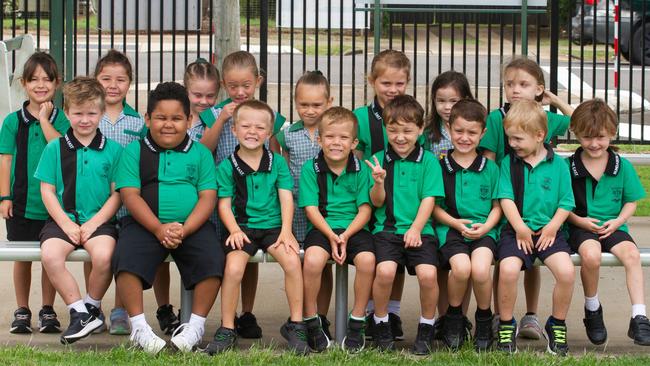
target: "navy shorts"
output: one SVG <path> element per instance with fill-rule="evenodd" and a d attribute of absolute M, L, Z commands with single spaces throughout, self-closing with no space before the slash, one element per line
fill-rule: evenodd
<path fill-rule="evenodd" d="M 555 253 L 564 252 L 570 255 L 570 249 L 563 232 L 558 231 L 554 242 L 551 246 L 542 251 L 538 251 L 535 247 L 532 254 L 525 254 L 523 250 L 518 248 L 517 244 L 515 231 L 507 225 L 501 230 L 501 236 L 497 252 L 497 256 L 499 260 L 502 260 L 509 257 L 518 257 L 523 261 L 522 270 L 527 270 L 533 268 L 535 260 L 539 258 L 543 262 L 549 257 Z M 534 246 L 536 244 L 540 236 L 538 235 L 533 235 L 532 237 Z"/>
<path fill-rule="evenodd" d="M 44 226 L 45 226 L 46 220 L 39 220 L 29 219 L 22 216 L 13 215 L 15 216 L 9 218 L 5 221 L 7 233 L 7 241 L 39 241 L 40 233 Z"/>
<path fill-rule="evenodd" d="M 374 239 L 371 233 L 366 230 L 361 230 L 348 239 L 346 250 L 346 263 L 350 264 L 354 264 L 353 261 L 358 254 L 364 252 L 369 252 L 374 254 L 375 250 L 374 245 Z M 304 245 L 305 251 L 309 248 L 314 246 L 321 247 L 331 255 L 331 247 L 328 238 L 318 230 L 314 228 L 308 232 L 305 238 Z M 344 232 L 344 229 L 332 229 L 338 235 Z"/>
<path fill-rule="evenodd" d="M 434 236 L 426 235 L 421 235 L 422 243 L 420 247 L 406 249 L 404 246 L 403 235 L 382 231 L 374 235 L 375 239 L 375 248 L 376 264 L 386 261 L 392 261 L 407 267 L 413 267 L 423 264 L 438 266 L 437 248 L 438 244 L 437 240 Z"/>
<path fill-rule="evenodd" d="M 254 256 L 260 249 L 266 252 L 270 246 L 274 244 L 277 240 L 281 231 L 281 228 L 264 229 L 257 229 L 243 228 L 242 226 L 242 231 L 244 232 L 251 242 L 252 243 L 245 243 L 242 250 L 251 256 Z M 224 245 L 228 236 L 223 237 L 222 244 L 226 255 L 236 250 L 229 246 Z"/>
<path fill-rule="evenodd" d="M 485 236 L 479 239 L 472 241 L 466 241 L 464 237 L 457 231 L 453 229 L 450 229 L 447 234 L 446 243 L 439 249 L 439 253 L 441 269 L 447 270 L 451 269 L 449 261 L 454 256 L 458 254 L 467 254 L 469 257 L 473 251 L 479 248 L 484 247 L 489 249 L 494 257 L 496 250 L 496 243 L 494 239 L 488 236 Z"/>
<path fill-rule="evenodd" d="M 69 237 L 56 222 L 52 220 L 48 220 L 40 233 L 39 239 L 42 245 L 46 240 L 54 238 L 63 240 L 77 249 L 82 248 L 83 244 L 79 245 L 75 245 Z M 97 228 L 89 237 L 92 238 L 103 235 L 109 236 L 116 240 L 118 236 L 118 232 L 115 225 L 111 223 L 104 223 Z"/>
<path fill-rule="evenodd" d="M 577 253 L 580 246 L 587 240 L 594 240 L 600 243 L 602 252 L 611 252 L 611 249 L 618 244 L 625 241 L 635 242 L 631 236 L 626 231 L 617 230 L 605 239 L 599 239 L 599 235 L 583 229 L 571 226 L 569 232 L 569 242 L 571 250 L 575 253 Z"/>

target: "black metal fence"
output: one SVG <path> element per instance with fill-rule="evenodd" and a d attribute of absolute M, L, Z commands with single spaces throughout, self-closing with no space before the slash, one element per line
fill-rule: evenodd
<path fill-rule="evenodd" d="M 412 76 L 409 91 L 430 110 L 430 84 L 441 71 L 455 69 L 466 74 L 478 99 L 492 110 L 504 102 L 501 81 L 501 66 L 522 51 L 522 15 L 490 12 L 489 8 L 422 11 L 423 5 L 412 11 L 395 11 L 387 7 L 383 9 L 380 26 L 373 19 L 373 12 L 357 0 L 240 0 L 241 46 L 255 55 L 266 74 L 259 96 L 293 121 L 297 116 L 293 107 L 293 84 L 305 70 L 320 69 L 330 80 L 336 104 L 351 108 L 367 103 L 373 96 L 366 82 L 375 46 L 375 27 L 381 27 L 380 48 L 402 49 L 412 62 Z M 546 73 L 547 86 L 571 104 L 595 97 L 603 98 L 616 110 L 621 122 L 619 142 L 650 143 L 645 121 L 650 102 L 646 102 L 646 64 L 650 59 L 650 32 L 646 32 L 645 15 L 650 9 L 646 1 L 622 2 L 621 19 L 618 33 L 624 38 L 619 55 L 615 56 L 613 45 L 614 24 L 612 0 L 586 1 L 571 8 L 571 17 L 560 18 L 560 0 L 550 0 L 546 12 L 529 15 L 526 22 L 528 56 L 535 59 Z M 66 9 L 74 12 L 72 24 L 65 24 L 72 37 L 72 75 L 92 73 L 96 60 L 111 47 L 124 51 L 132 60 L 135 72 L 130 101 L 142 111 L 147 93 L 158 81 L 182 80 L 185 65 L 198 57 L 211 59 L 217 51 L 211 41 L 216 19 L 210 0 L 150 0 L 142 1 L 112 0 L 81 0 Z M 49 17 L 53 0 L 4 0 L 0 18 L 3 28 L 0 38 L 5 39 L 24 33 L 34 34 L 38 48 L 49 50 L 53 23 Z M 619 74 L 619 85 L 615 88 L 615 74 Z"/>

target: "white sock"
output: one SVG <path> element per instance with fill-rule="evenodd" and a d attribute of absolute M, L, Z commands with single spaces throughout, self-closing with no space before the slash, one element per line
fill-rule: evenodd
<path fill-rule="evenodd" d="M 381 322 L 388 323 L 389 321 L 389 319 L 388 314 L 385 316 L 380 318 L 375 315 L 373 316 L 375 323 L 375 324 L 379 324 Z"/>
<path fill-rule="evenodd" d="M 598 298 L 598 294 L 594 295 L 596 296 L 590 297 L 585 296 L 585 308 L 589 311 L 597 311 L 600 306 L 600 303 Z"/>
<path fill-rule="evenodd" d="M 101 300 L 96 300 L 92 298 L 89 294 L 86 294 L 85 299 L 84 297 L 84 302 L 94 306 L 99 309 L 101 306 Z"/>
<path fill-rule="evenodd" d="M 144 313 L 140 314 L 129 318 L 133 332 L 137 329 L 140 329 L 148 327 L 148 324 L 145 317 Z"/>
<path fill-rule="evenodd" d="M 81 313 L 88 313 L 88 311 L 83 301 L 82 300 L 78 300 L 78 301 L 72 303 L 67 306 L 69 310 L 70 310 L 74 309 L 76 312 Z"/>
<path fill-rule="evenodd" d="M 638 315 L 646 316 L 646 305 L 644 304 L 633 304 L 632 307 L 632 318 L 636 317 Z"/>
<path fill-rule="evenodd" d="M 373 312 L 374 312 L 375 309 L 374 302 L 371 298 L 368 302 L 366 309 L 366 313 L 369 314 Z"/>
<path fill-rule="evenodd" d="M 400 306 L 401 302 L 396 300 L 389 300 L 388 307 L 388 312 L 391 313 L 392 313 L 398 316 L 400 315 Z"/>
<path fill-rule="evenodd" d="M 204 328 L 206 320 L 206 318 L 192 313 L 191 315 L 188 323 L 198 329 L 199 329 L 201 334 L 205 333 L 204 332 Z"/>
<path fill-rule="evenodd" d="M 419 322 L 420 323 L 431 325 L 433 326 L 435 322 L 435 318 L 429 319 L 425 318 L 421 316 Z"/>

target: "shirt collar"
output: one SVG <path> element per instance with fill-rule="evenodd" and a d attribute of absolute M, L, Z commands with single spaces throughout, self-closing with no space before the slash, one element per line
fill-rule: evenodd
<path fill-rule="evenodd" d="M 504 117 L 508 112 L 511 106 L 511 104 L 509 103 L 504 103 L 504 104 L 500 109 L 501 112 Z"/>
<path fill-rule="evenodd" d="M 96 135 L 88 146 L 84 146 L 74 135 L 72 128 L 69 128 L 64 137 L 65 142 L 67 146 L 70 150 L 76 150 L 87 147 L 94 150 L 99 151 L 103 150 L 106 144 L 106 137 L 101 133 L 99 129 L 96 130 Z"/>
<path fill-rule="evenodd" d="M 294 132 L 301 129 L 304 129 L 304 125 L 303 121 L 300 120 L 290 125 L 289 130 L 289 132 Z"/>
<path fill-rule="evenodd" d="M 172 150 L 177 152 L 181 152 L 185 153 L 189 151 L 191 147 L 193 142 L 186 133 L 182 142 L 174 148 L 168 149 L 162 147 L 157 144 L 152 137 L 150 131 L 148 131 L 146 136 L 143 139 L 144 143 L 152 152 L 157 153 L 167 150 Z"/>
<path fill-rule="evenodd" d="M 331 172 L 331 170 L 327 164 L 322 149 L 314 160 L 314 169 L 316 173 L 322 173 Z M 346 173 L 353 173 L 361 171 L 361 164 L 358 158 L 351 152 L 350 153 L 347 160 L 346 169 Z"/>
<path fill-rule="evenodd" d="M 127 103 L 126 104 L 126 100 L 124 100 L 122 104 L 123 106 L 123 114 L 127 116 L 130 116 L 140 118 L 140 114 Z"/>
<path fill-rule="evenodd" d="M 32 122 L 37 121 L 38 121 L 38 118 L 34 116 L 27 110 L 27 106 L 29 105 L 29 100 L 28 100 L 24 102 L 22 107 L 20 111 L 23 122 L 28 125 Z M 55 120 L 59 112 L 59 109 L 55 106 L 50 116 L 49 121 L 52 122 Z"/>
<path fill-rule="evenodd" d="M 444 157 L 444 162 L 445 166 L 449 173 L 453 173 L 460 170 L 461 171 L 465 169 L 461 166 L 455 161 L 452 155 L 453 149 L 450 149 Z M 472 163 L 467 169 L 468 170 L 476 172 L 482 172 L 487 164 L 487 158 L 481 154 L 478 154 Z"/>
<path fill-rule="evenodd" d="M 240 147 L 238 144 L 230 158 L 234 168 L 237 173 L 241 176 L 247 175 L 256 172 L 238 156 L 237 151 L 239 151 Z M 263 151 L 259 167 L 257 171 L 260 172 L 270 172 L 272 168 L 274 156 L 273 152 L 269 150 L 264 146 L 262 146 Z"/>
<path fill-rule="evenodd" d="M 398 155 L 392 148 L 389 143 L 389 145 L 385 153 L 386 162 L 390 163 L 396 160 L 402 160 L 402 159 L 413 162 L 421 162 L 424 154 L 424 148 L 420 144 L 416 144 L 415 148 L 407 157 L 403 158 Z"/>
<path fill-rule="evenodd" d="M 589 176 L 589 173 L 584 165 L 581 155 L 583 148 L 579 147 L 574 154 L 571 160 L 571 172 L 573 177 L 585 177 Z M 620 160 L 620 156 L 616 153 L 610 148 L 608 148 L 608 158 L 606 168 L 604 173 L 611 176 L 617 176 L 620 171 L 621 162 Z"/>
<path fill-rule="evenodd" d="M 553 161 L 553 160 L 555 156 L 553 149 L 549 144 L 545 143 L 543 145 L 546 150 L 546 155 L 543 161 L 549 161 L 549 162 Z M 517 156 L 513 150 L 512 155 L 515 159 L 515 161 L 519 161 L 527 165 L 529 164 L 525 162 L 525 161 Z"/>
<path fill-rule="evenodd" d="M 383 109 L 380 105 L 376 96 L 374 97 L 372 104 L 371 102 L 370 109 L 371 111 L 377 121 L 383 121 Z"/>

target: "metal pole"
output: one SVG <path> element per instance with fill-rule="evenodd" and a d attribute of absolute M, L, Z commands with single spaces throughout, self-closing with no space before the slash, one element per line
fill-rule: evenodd
<path fill-rule="evenodd" d="M 521 52 L 523 56 L 528 56 L 528 26 L 527 22 L 528 10 L 528 0 L 522 0 L 521 11 Z"/>
<path fill-rule="evenodd" d="M 181 283 L 180 287 L 181 289 L 180 314 L 180 318 L 181 323 L 186 323 L 189 321 L 192 311 L 193 296 L 194 292 L 193 290 L 186 290 L 182 282 Z"/>
<path fill-rule="evenodd" d="M 551 0 L 551 14 L 550 49 L 550 91 L 555 94 L 557 94 L 558 86 L 558 68 L 559 46 L 559 0 Z M 552 111 L 556 110 L 553 106 Z"/>
<path fill-rule="evenodd" d="M 267 100 L 267 88 L 268 90 L 266 74 L 268 63 L 268 30 L 269 4 L 268 0 L 263 0 L 259 3 L 261 7 L 260 12 L 260 56 L 259 54 L 260 65 L 264 78 L 260 87 L 259 96 L 259 100 L 266 102 Z M 304 18 L 303 21 L 307 21 Z"/>
<path fill-rule="evenodd" d="M 64 71 L 64 40 L 65 36 L 64 29 L 64 0 L 51 0 L 50 19 L 50 53 L 56 62 L 58 70 L 62 72 Z M 57 106 L 61 106 L 62 98 L 62 94 L 59 88 L 55 96 L 55 103 Z"/>
<path fill-rule="evenodd" d="M 382 24 L 381 26 L 382 11 L 381 7 L 380 0 L 375 0 L 374 3 L 373 13 L 374 17 L 373 28 L 374 26 L 374 54 L 377 55 L 381 50 L 381 44 L 380 42 L 381 38 Z"/>
<path fill-rule="evenodd" d="M 65 68 L 64 81 L 71 81 L 74 77 L 74 44 L 73 40 L 75 29 L 74 29 L 75 7 L 75 2 L 71 1 L 66 1 L 65 14 L 65 21 L 67 25 L 65 31 Z"/>
<path fill-rule="evenodd" d="M 348 308 L 348 264 L 336 265 L 335 297 L 335 334 L 336 342 L 340 344 L 342 343 L 345 337 L 347 328 Z"/>

